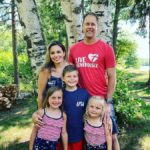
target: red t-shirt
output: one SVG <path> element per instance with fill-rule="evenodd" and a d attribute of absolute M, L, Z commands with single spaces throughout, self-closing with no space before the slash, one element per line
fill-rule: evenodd
<path fill-rule="evenodd" d="M 97 95 L 106 97 L 107 90 L 106 75 L 106 69 L 115 67 L 115 57 L 113 49 L 107 44 L 100 40 L 97 41 L 97 42 L 91 45 L 88 45 L 86 44 L 82 41 L 72 46 L 70 50 L 69 58 L 69 62 L 73 63 L 77 68 L 79 72 L 79 86 L 87 89 L 87 90 L 90 94 L 91 95 Z"/>

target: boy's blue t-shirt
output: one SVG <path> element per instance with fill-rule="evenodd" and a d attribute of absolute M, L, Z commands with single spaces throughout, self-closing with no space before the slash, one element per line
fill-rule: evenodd
<path fill-rule="evenodd" d="M 84 133 L 83 128 L 84 124 L 83 117 L 87 103 L 89 98 L 89 94 L 88 93 L 85 89 L 81 88 L 77 88 L 77 90 L 73 91 L 68 91 L 64 90 L 64 101 L 63 106 L 65 113 L 66 111 L 67 119 L 67 125 L 68 139 L 69 143 L 73 142 L 77 142 L 83 139 L 84 137 Z"/>

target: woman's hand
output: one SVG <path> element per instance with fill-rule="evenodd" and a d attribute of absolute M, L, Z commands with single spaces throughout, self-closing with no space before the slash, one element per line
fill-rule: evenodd
<path fill-rule="evenodd" d="M 32 120 L 36 126 L 40 128 L 44 123 L 42 122 L 42 118 L 40 114 L 39 114 L 37 110 L 36 112 L 34 112 L 32 116 Z"/>

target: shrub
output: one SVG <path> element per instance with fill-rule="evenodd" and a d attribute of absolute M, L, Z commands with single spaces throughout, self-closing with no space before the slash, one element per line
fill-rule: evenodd
<path fill-rule="evenodd" d="M 7 50 L 7 51 L 0 50 L 0 55 L 1 53 L 0 58 L 0 83 L 4 85 L 8 84 L 12 84 L 14 81 L 14 72 L 13 61 L 13 57 L 12 52 Z M 19 57 L 18 55 L 18 60 L 19 76 L 20 80 L 25 83 L 28 84 L 31 82 L 32 82 L 32 74 L 30 66 L 30 63 L 26 54 L 24 53 L 20 53 Z"/>
<path fill-rule="evenodd" d="M 9 84 L 13 82 L 13 60 L 12 53 L 9 51 L 4 51 L 0 50 L 0 83 L 3 84 Z"/>
<path fill-rule="evenodd" d="M 118 121 L 119 126 L 123 127 L 127 127 L 127 126 L 132 124 L 138 118 L 143 117 L 142 111 L 140 107 L 144 105 L 144 102 L 140 99 L 135 99 L 130 91 L 129 92 L 128 85 L 127 75 L 124 71 L 120 70 L 117 70 L 117 81 L 116 90 L 114 96 L 115 109 L 117 118 L 117 123 Z"/>

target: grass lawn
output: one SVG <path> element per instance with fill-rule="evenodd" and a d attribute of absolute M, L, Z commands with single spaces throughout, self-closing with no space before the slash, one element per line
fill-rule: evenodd
<path fill-rule="evenodd" d="M 36 110 L 36 98 L 34 97 L 32 98 L 27 98 L 22 100 L 18 100 L 16 104 L 9 110 L 0 112 L 0 150 L 28 150 L 28 142 L 31 131 L 32 125 L 31 117 L 32 113 Z M 141 97 L 146 103 L 146 105 L 142 108 L 145 114 L 146 114 L 145 119 L 136 121 L 139 122 L 131 128 L 125 131 L 121 131 L 119 135 L 119 140 L 121 147 L 122 150 L 150 150 L 150 89 L 148 89 L 145 85 L 145 83 L 148 79 L 148 73 L 136 71 L 137 70 L 128 70 L 128 74 L 129 78 L 130 88 L 133 93 L 135 97 Z"/>
<path fill-rule="evenodd" d="M 26 98 L 28 99 L 18 100 L 17 103 L 9 110 L 5 111 L 1 111 L 0 116 L 0 150 L 28 150 L 28 144 L 29 136 L 31 132 L 32 124 L 31 117 L 32 113 L 36 110 L 36 99 L 34 98 Z"/>

